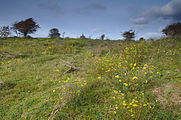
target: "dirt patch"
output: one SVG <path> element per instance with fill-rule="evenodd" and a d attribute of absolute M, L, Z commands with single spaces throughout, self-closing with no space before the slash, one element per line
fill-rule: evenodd
<path fill-rule="evenodd" d="M 72 98 L 75 96 L 72 94 L 73 88 L 72 89 L 69 85 L 65 85 L 60 88 L 62 89 L 65 91 L 61 93 L 64 93 L 60 95 L 61 97 L 60 96 L 58 101 L 54 106 L 54 108 L 49 117 L 48 120 L 53 120 L 56 116 L 56 115 L 60 110 L 61 112 L 61 107 L 65 106 L 71 99 Z"/>
<path fill-rule="evenodd" d="M 155 87 L 155 89 L 153 91 L 157 98 L 156 97 L 157 102 L 161 103 L 164 107 L 173 106 L 171 105 L 176 105 L 180 106 L 179 110 L 180 108 L 180 112 L 181 110 L 181 87 L 180 87 L 175 84 L 167 84 L 165 85 L 161 86 L 163 87 Z"/>
<path fill-rule="evenodd" d="M 5 83 L 1 81 L 0 82 L 0 87 L 6 86 L 5 85 Z"/>

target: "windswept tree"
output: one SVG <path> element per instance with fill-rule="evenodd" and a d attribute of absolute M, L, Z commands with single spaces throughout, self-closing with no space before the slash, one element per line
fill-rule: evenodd
<path fill-rule="evenodd" d="M 10 31 L 10 27 L 8 26 L 4 26 L 0 28 L 0 36 L 3 37 L 8 37 L 9 36 L 11 32 Z"/>
<path fill-rule="evenodd" d="M 162 32 L 169 37 L 171 37 L 181 35 L 181 23 L 179 22 L 176 23 L 166 26 L 167 27 L 163 29 Z"/>
<path fill-rule="evenodd" d="M 146 40 L 142 37 L 138 40 L 140 41 L 144 41 Z"/>
<path fill-rule="evenodd" d="M 49 32 L 49 37 L 52 38 L 59 38 L 60 36 L 59 30 L 56 28 L 52 28 Z"/>
<path fill-rule="evenodd" d="M 11 30 L 15 33 L 17 37 L 19 37 L 21 33 L 20 33 L 16 27 L 15 23 L 16 24 L 19 22 L 16 22 L 12 24 Z"/>
<path fill-rule="evenodd" d="M 105 36 L 105 34 L 101 35 L 101 40 L 104 40 Z"/>
<path fill-rule="evenodd" d="M 28 34 L 32 34 L 36 32 L 38 28 L 40 28 L 38 24 L 32 19 L 34 18 L 30 18 L 26 19 L 26 20 L 14 23 L 12 28 L 17 32 L 21 32 L 19 33 L 23 34 L 24 37 L 27 37 Z"/>
<path fill-rule="evenodd" d="M 86 38 L 84 34 L 83 33 L 80 37 L 81 39 L 85 39 Z"/>
<path fill-rule="evenodd" d="M 135 38 L 135 32 L 132 30 L 128 30 L 130 31 L 127 31 L 122 34 L 125 39 L 125 41 L 132 41 L 133 38 Z"/>

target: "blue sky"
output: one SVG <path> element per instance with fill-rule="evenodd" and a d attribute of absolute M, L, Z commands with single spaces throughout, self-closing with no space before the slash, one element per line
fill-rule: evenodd
<path fill-rule="evenodd" d="M 174 22 L 181 21 L 181 0 L 0 0 L 0 26 L 6 25 L 10 25 L 16 21 L 24 20 L 28 18 L 33 17 L 35 21 L 39 24 L 41 28 L 34 34 L 31 36 L 38 37 L 47 37 L 48 33 L 51 28 L 58 28 L 61 33 L 65 32 L 65 37 L 79 37 L 83 32 L 87 37 L 91 36 L 93 38 L 99 38 L 101 34 L 105 34 L 106 38 L 115 39 L 122 39 L 122 33 L 131 29 L 135 30 L 136 34 L 136 40 L 140 37 L 151 38 L 157 38 L 161 36 L 161 31 L 165 26 Z"/>

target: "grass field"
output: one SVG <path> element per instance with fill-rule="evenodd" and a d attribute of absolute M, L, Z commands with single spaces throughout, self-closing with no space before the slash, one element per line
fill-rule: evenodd
<path fill-rule="evenodd" d="M 117 41 L 82 39 L 60 39 L 36 38 L 32 39 L 18 38 L 9 38 L 5 39 L 0 39 L 0 120 L 77 120 L 81 119 L 92 120 L 108 120 L 112 119 L 119 120 L 181 120 L 181 38 L 174 40 L 172 40 L 165 38 L 153 41 L 137 41 L 132 43 L 128 43 L 124 41 Z"/>

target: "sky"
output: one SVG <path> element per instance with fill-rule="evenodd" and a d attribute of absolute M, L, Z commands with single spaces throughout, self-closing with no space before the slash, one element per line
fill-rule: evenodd
<path fill-rule="evenodd" d="M 71 37 L 78 38 L 82 33 L 87 37 L 96 38 L 100 38 L 101 34 L 105 34 L 105 38 L 117 40 L 118 39 L 122 39 L 122 33 L 131 29 L 135 31 L 136 35 L 136 39 L 143 37 L 147 39 L 152 38 L 158 38 L 163 36 L 161 30 L 170 24 L 181 21 L 181 0 L 0 0 L 0 26 L 9 25 L 11 26 L 14 22 L 24 20 L 29 18 L 33 18 L 40 26 L 40 27 L 36 33 L 30 36 L 37 37 L 48 37 L 49 30 L 53 28 L 58 28 L 61 34 L 65 31 L 65 37 Z"/>

